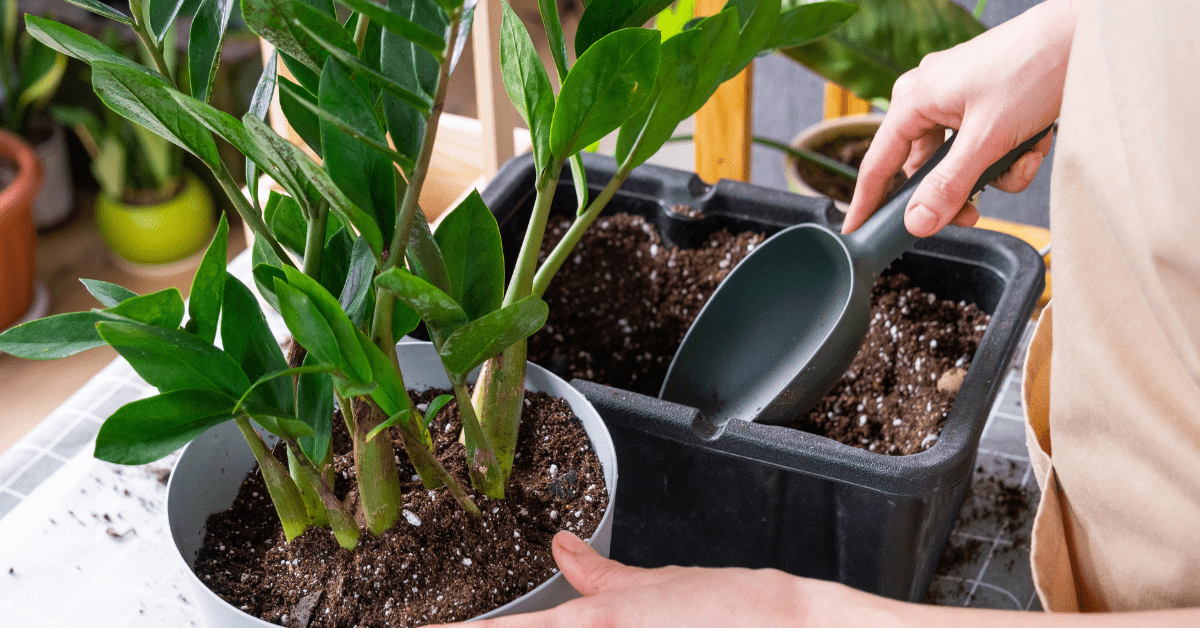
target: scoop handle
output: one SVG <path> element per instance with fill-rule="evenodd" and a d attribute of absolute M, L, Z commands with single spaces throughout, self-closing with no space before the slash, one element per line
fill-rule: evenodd
<path fill-rule="evenodd" d="M 860 228 L 848 236 L 847 242 L 858 262 L 860 270 L 876 276 L 898 257 L 914 245 L 920 238 L 909 233 L 904 225 L 905 210 L 916 189 L 932 169 L 938 165 L 949 151 L 957 135 L 956 131 L 922 165 Z M 1010 168 L 1014 162 L 1031 149 L 1053 129 L 1052 124 L 1010 151 L 984 171 L 972 188 L 972 196 Z"/>

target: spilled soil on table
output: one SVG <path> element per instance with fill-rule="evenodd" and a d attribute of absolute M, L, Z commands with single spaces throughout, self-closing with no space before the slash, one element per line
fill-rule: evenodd
<path fill-rule="evenodd" d="M 608 506 L 608 495 L 601 466 L 582 427 L 564 401 L 538 393 L 527 393 L 511 483 L 504 501 L 473 496 L 484 515 L 478 519 L 467 514 L 445 490 L 425 490 L 395 439 L 404 491 L 404 514 L 397 525 L 378 537 L 365 530 L 356 551 L 341 550 L 328 529 L 311 529 L 287 544 L 259 473 L 248 476 L 231 510 L 210 516 L 205 543 L 193 569 L 201 580 L 225 600 L 252 615 L 280 625 L 305 628 L 409 626 L 465 620 L 497 608 L 534 588 L 556 573 L 550 548 L 552 536 L 561 529 L 590 538 Z M 456 402 L 452 401 L 431 420 L 430 429 L 440 461 L 469 491 L 464 448 L 457 440 L 460 427 Z M 335 416 L 335 487 L 344 492 L 354 485 L 349 439 L 340 416 Z M 429 402 L 437 393 L 430 391 L 413 396 L 421 405 Z"/>
<path fill-rule="evenodd" d="M 544 295 L 551 309 L 546 326 L 529 340 L 529 359 L 568 379 L 576 377 L 656 397 L 673 356 L 700 309 L 733 267 L 766 237 L 762 234 L 718 231 L 694 250 L 665 245 L 655 227 L 638 216 L 619 214 L 596 221 Z M 990 318 L 974 305 L 944 301 L 913 286 L 906 276 L 883 276 L 873 289 L 871 327 L 866 342 L 846 375 L 814 411 L 793 421 L 794 428 L 821 434 L 853 446 L 885 454 L 902 455 L 924 451 L 935 442 Z M 552 219 L 542 251 L 549 251 L 570 225 L 565 219 Z"/>

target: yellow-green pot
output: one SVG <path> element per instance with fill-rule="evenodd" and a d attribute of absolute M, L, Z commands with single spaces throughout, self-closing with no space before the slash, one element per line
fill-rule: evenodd
<path fill-rule="evenodd" d="M 185 172 L 185 182 L 181 191 L 171 200 L 151 205 L 129 205 L 104 193 L 98 196 L 96 204 L 96 223 L 102 236 L 113 251 L 126 260 L 137 264 L 152 265 L 170 263 L 187 257 L 197 252 L 207 244 L 216 226 L 211 196 L 197 176 Z"/>

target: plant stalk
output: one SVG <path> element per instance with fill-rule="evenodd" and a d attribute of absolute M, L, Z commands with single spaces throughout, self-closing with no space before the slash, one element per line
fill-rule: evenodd
<path fill-rule="evenodd" d="M 354 404 L 354 428 L 351 432 L 358 489 L 368 528 L 376 535 L 381 534 L 395 524 L 399 517 L 403 502 L 395 451 L 390 438 L 367 439 L 369 432 L 386 418 L 369 402 L 365 400 Z"/>
<path fill-rule="evenodd" d="M 467 450 L 468 468 L 474 488 L 493 499 L 503 499 L 505 484 L 501 466 L 498 462 L 497 454 L 482 428 L 473 406 L 472 400 L 464 382 L 459 378 L 452 378 L 452 385 L 458 404 L 463 427 L 464 443 Z"/>
<path fill-rule="evenodd" d="M 250 227 L 258 238 L 263 238 L 282 262 L 290 266 L 295 267 L 291 257 L 278 241 L 263 220 L 260 214 L 251 207 L 238 187 L 231 174 L 223 162 L 220 163 L 220 170 L 211 169 L 214 175 L 239 214 Z"/>
<path fill-rule="evenodd" d="M 281 462 L 275 458 L 260 436 L 254 429 L 246 415 L 236 416 L 234 420 L 250 447 L 257 461 L 273 505 L 281 522 L 285 535 L 285 539 L 289 542 L 304 532 L 310 524 L 308 511 L 298 488 Z"/>
<path fill-rule="evenodd" d="M 441 484 L 444 484 L 463 509 L 473 516 L 477 517 L 481 515 L 479 508 L 466 493 L 456 480 L 440 463 L 429 448 L 407 430 L 401 429 L 402 441 L 405 449 L 414 465 L 419 469 L 423 466 L 434 471 Z"/>
<path fill-rule="evenodd" d="M 317 486 L 313 481 L 313 477 L 301 468 L 300 458 L 305 456 L 303 454 L 297 455 L 290 444 L 287 449 L 288 465 L 290 476 L 295 483 L 305 505 L 311 524 L 315 527 L 324 527 L 329 525 L 329 520 Z"/>
<path fill-rule="evenodd" d="M 533 289 L 536 265 L 545 231 L 550 209 L 565 160 L 555 159 L 540 174 L 536 184 L 537 190 L 535 204 L 507 291 L 502 306 L 508 306 L 531 294 Z"/>
<path fill-rule="evenodd" d="M 129 4 L 133 22 L 133 30 L 151 58 L 159 72 L 168 79 L 172 87 L 178 89 L 177 83 L 165 58 L 161 47 L 155 41 L 144 21 L 144 14 L 141 0 L 130 0 Z"/>
<path fill-rule="evenodd" d="M 475 386 L 473 398 L 474 406 L 479 409 L 481 426 L 486 437 L 493 448 L 500 467 L 500 492 L 506 486 L 511 473 L 523 406 L 526 369 L 527 341 L 523 339 L 506 348 L 499 354 L 484 363 Z"/>
<path fill-rule="evenodd" d="M 328 203 L 322 199 L 316 204 L 314 214 L 306 223 L 307 227 L 303 266 L 303 272 L 308 276 L 319 281 L 325 246 L 325 237 L 328 218 Z"/>
<path fill-rule="evenodd" d="M 296 463 L 293 467 L 293 476 L 300 475 L 303 479 L 303 484 L 310 486 L 317 496 L 315 507 L 319 508 L 325 517 L 325 522 L 319 525 L 330 525 L 340 546 L 348 550 L 353 550 L 357 545 L 361 532 L 351 513 L 347 512 L 344 506 L 337 498 L 326 474 L 322 473 L 303 453 L 297 454 L 293 453 L 301 450 L 298 443 L 292 439 L 287 439 L 289 462 L 295 459 Z M 301 484 L 299 478 L 296 483 Z"/>

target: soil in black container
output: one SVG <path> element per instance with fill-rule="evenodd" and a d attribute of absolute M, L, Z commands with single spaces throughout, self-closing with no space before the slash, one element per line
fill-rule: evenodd
<path fill-rule="evenodd" d="M 206 540 L 194 567 L 199 578 L 226 601 L 252 615 L 280 625 L 307 628 L 411 626 L 465 620 L 499 607 L 536 587 L 556 572 L 550 546 L 555 532 L 568 529 L 584 539 L 592 536 L 607 506 L 608 496 L 601 466 L 582 427 L 564 400 L 528 392 L 511 482 L 504 501 L 473 496 L 484 515 L 478 519 L 467 514 L 445 490 L 425 490 L 402 452 L 398 457 L 404 488 L 404 513 L 397 526 L 377 537 L 364 530 L 359 546 L 353 553 L 339 548 L 329 529 L 311 529 L 287 544 L 259 473 L 249 475 L 231 509 L 209 517 Z M 430 426 L 439 460 L 468 487 L 464 448 L 457 440 L 460 425 L 456 403 L 452 401 L 432 419 Z M 343 491 L 355 485 L 344 422 L 335 415 L 336 485 Z M 426 404 L 436 393 L 427 391 L 414 399 Z"/>
<path fill-rule="evenodd" d="M 803 159 L 798 159 L 795 166 L 798 174 L 813 189 L 830 198 L 847 203 L 851 201 L 855 186 L 855 180 Z M 832 140 L 814 147 L 814 151 L 857 169 L 861 166 L 861 162 L 874 137 L 864 138 L 845 137 Z M 888 188 L 887 195 L 895 191 L 907 179 L 902 172 L 896 174 Z"/>
<path fill-rule="evenodd" d="M 568 379 L 576 377 L 656 397 L 672 358 L 693 320 L 721 280 L 764 238 L 763 234 L 718 232 L 696 250 L 666 246 L 655 228 L 639 216 L 618 215 L 601 219 L 585 233 L 583 240 L 544 295 L 551 308 L 546 327 L 529 340 L 529 358 Z M 815 411 L 793 422 L 795 428 L 828 436 L 847 444 L 885 454 L 904 455 L 928 449 L 935 441 L 990 318 L 973 305 L 943 301 L 910 285 L 906 276 L 883 277 L 873 290 L 872 323 L 868 338 L 849 371 Z M 543 250 L 548 250 L 566 233 L 566 219 L 551 223 Z"/>

